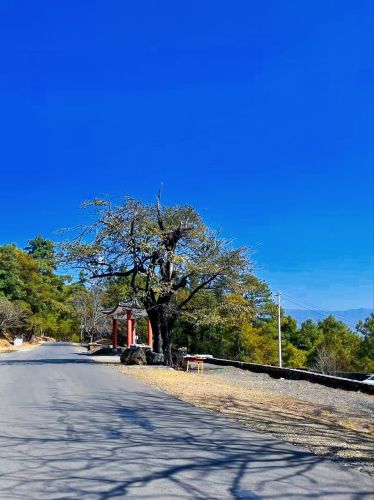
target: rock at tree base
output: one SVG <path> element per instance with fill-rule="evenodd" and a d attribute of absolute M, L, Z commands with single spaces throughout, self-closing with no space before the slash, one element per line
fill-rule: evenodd
<path fill-rule="evenodd" d="M 161 353 L 157 353 L 150 350 L 149 349 L 146 353 L 147 364 L 152 365 L 163 365 L 164 363 L 164 355 Z"/>
<path fill-rule="evenodd" d="M 147 364 L 146 353 L 146 349 L 145 349 L 141 347 L 137 347 L 135 348 L 131 348 L 125 349 L 120 358 L 122 364 L 133 365 L 143 365 Z"/>
<path fill-rule="evenodd" d="M 141 347 L 137 347 L 133 346 L 124 350 L 120 358 L 122 364 L 131 365 L 146 365 L 144 364 L 153 365 L 164 365 L 164 355 L 161 353 L 157 353 L 150 350 L 150 348 Z"/>
<path fill-rule="evenodd" d="M 125 349 L 121 355 L 120 358 L 121 363 L 124 364 L 128 364 L 128 361 L 130 358 L 131 349 Z"/>
<path fill-rule="evenodd" d="M 184 355 L 184 351 L 177 349 L 179 350 L 172 350 L 172 364 L 175 369 L 185 369 L 186 361 L 185 363 Z"/>

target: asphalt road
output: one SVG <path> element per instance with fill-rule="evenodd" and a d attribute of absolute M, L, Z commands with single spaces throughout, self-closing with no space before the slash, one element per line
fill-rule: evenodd
<path fill-rule="evenodd" d="M 374 497 L 374 482 L 371 478 L 236 424 L 207 411 L 195 408 L 149 387 L 106 366 L 97 364 L 79 353 L 73 346 L 65 344 L 49 344 L 33 350 L 0 355 L 0 499 L 104 499 L 117 497 L 170 499 L 189 498 L 217 499 L 222 498 L 253 499 L 279 498 L 283 499 L 305 498 L 368 499 Z"/>

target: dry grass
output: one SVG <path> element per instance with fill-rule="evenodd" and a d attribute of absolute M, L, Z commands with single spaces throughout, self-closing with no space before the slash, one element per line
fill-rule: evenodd
<path fill-rule="evenodd" d="M 194 372 L 187 373 L 163 368 L 114 365 L 119 370 L 178 398 L 194 405 L 218 412 L 227 417 L 238 421 L 252 429 L 270 433 L 277 438 L 305 448 L 317 454 L 339 460 L 364 472 L 374 475 L 374 426 L 373 419 L 368 418 L 368 412 L 362 412 L 348 405 L 332 405 L 318 404 L 298 398 L 276 394 L 255 388 L 243 386 L 236 380 L 231 382 L 217 374 L 198 375 Z"/>
<path fill-rule="evenodd" d="M 23 344 L 19 346 L 16 347 L 6 339 L 1 337 L 0 342 L 0 353 L 12 352 L 26 350 L 37 347 L 41 344 L 37 342 L 30 343 L 28 342 L 23 342 Z"/>

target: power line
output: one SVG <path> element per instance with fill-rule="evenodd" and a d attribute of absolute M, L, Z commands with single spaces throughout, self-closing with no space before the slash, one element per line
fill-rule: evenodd
<path fill-rule="evenodd" d="M 318 313 L 321 312 L 331 315 L 331 313 L 335 317 L 347 323 L 348 324 L 349 323 L 352 325 L 357 323 L 351 318 L 335 313 L 334 311 L 330 311 L 321 309 L 317 306 L 312 304 L 307 304 L 286 294 L 283 295 L 286 295 L 290 299 L 298 301 L 300 306 L 304 307 Z"/>
<path fill-rule="evenodd" d="M 322 317 L 325 317 L 327 312 L 328 311 L 325 311 L 313 309 L 302 304 L 296 301 L 290 299 L 284 295 L 286 301 L 303 308 L 303 309 L 312 311 L 313 312 Z"/>
<path fill-rule="evenodd" d="M 304 309 L 309 310 L 317 314 L 323 318 L 325 318 L 327 314 L 328 315 L 332 315 L 332 312 L 330 311 L 319 309 L 315 309 L 312 307 L 310 307 L 304 303 L 299 302 L 297 299 L 291 298 L 286 294 L 283 293 L 285 300 Z M 333 316 L 342 321 L 346 324 L 352 329 L 355 330 L 357 325 L 353 324 L 353 320 L 347 321 L 347 318 L 344 317 L 336 314 L 333 314 Z"/>
<path fill-rule="evenodd" d="M 335 317 L 340 318 L 345 321 L 351 321 L 353 324 L 355 321 L 354 319 L 346 316 L 340 315 L 340 314 L 333 311 L 330 311 L 322 309 L 318 306 L 310 303 L 308 304 L 287 294 L 282 294 L 289 297 L 290 299 L 298 301 L 306 307 L 310 307 L 317 312 L 317 311 L 321 311 L 325 313 L 329 313 L 329 314 L 333 313 Z"/>
<path fill-rule="evenodd" d="M 353 321 L 350 322 L 349 319 L 347 322 L 347 318 L 333 314 L 333 313 L 334 312 L 325 310 L 319 309 L 318 310 L 307 306 L 303 303 L 294 300 L 287 297 L 285 300 L 306 310 L 309 310 L 315 313 L 324 318 L 329 315 L 332 315 L 338 319 L 342 320 L 343 321 L 347 324 L 354 328 L 356 326 L 353 326 Z"/>

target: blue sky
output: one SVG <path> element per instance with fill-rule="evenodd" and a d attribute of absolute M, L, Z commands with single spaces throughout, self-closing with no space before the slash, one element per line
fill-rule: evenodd
<path fill-rule="evenodd" d="M 151 201 L 163 181 L 165 203 L 192 203 L 212 227 L 218 227 L 238 245 L 249 244 L 255 251 L 257 274 L 292 297 L 330 309 L 373 307 L 373 240 L 372 173 L 373 157 L 372 42 L 370 38 L 373 16 L 370 0 L 304 0 L 152 2 L 94 1 L 0 1 L 0 89 L 1 241 L 23 245 L 38 233 L 56 240 L 55 230 L 84 220 L 79 208 L 84 199 L 107 194 L 116 199 L 125 193 Z"/>

